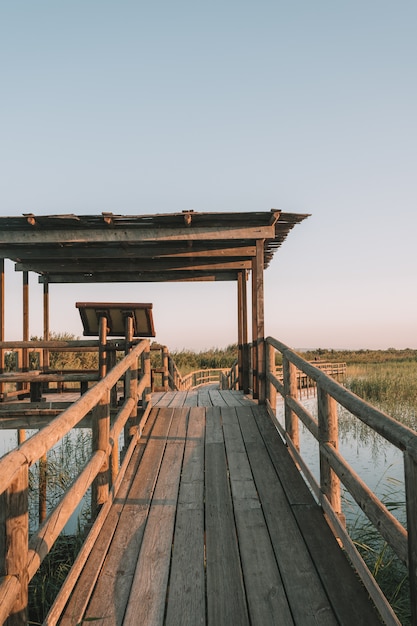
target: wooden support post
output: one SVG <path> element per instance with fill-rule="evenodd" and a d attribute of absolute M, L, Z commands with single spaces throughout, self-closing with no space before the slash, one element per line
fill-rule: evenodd
<path fill-rule="evenodd" d="M 270 374 L 275 375 L 275 347 L 271 344 L 266 345 L 266 375 Z M 267 397 L 269 402 L 272 409 L 275 415 L 276 413 L 277 392 L 275 386 L 271 382 L 267 383 L 267 389 L 266 387 Z"/>
<path fill-rule="evenodd" d="M 238 272 L 237 289 L 237 303 L 238 325 L 238 369 L 239 387 L 242 388 L 243 374 L 243 346 L 244 342 L 243 335 L 243 289 L 242 285 L 244 281 L 243 276 L 243 272 Z"/>
<path fill-rule="evenodd" d="M 253 397 L 261 403 L 265 403 L 265 359 L 264 336 L 264 288 L 263 275 L 264 253 L 264 244 L 263 240 L 257 240 L 256 245 L 256 255 L 253 259 L 252 264 L 252 339 L 253 343 L 252 356 L 253 378 Z"/>
<path fill-rule="evenodd" d="M 48 342 L 50 338 L 49 315 L 49 283 L 45 282 L 43 285 L 43 339 Z M 46 372 L 49 370 L 50 364 L 50 354 L 48 348 L 43 348 L 43 371 Z M 49 383 L 45 382 L 43 386 L 44 391 L 48 391 Z"/>
<path fill-rule="evenodd" d="M 169 381 L 169 388 L 173 390 L 177 389 L 176 388 L 175 381 L 175 375 L 174 364 L 172 359 L 169 355 L 168 359 L 168 363 Z"/>
<path fill-rule="evenodd" d="M 105 377 L 107 373 L 107 319 L 106 315 L 101 315 L 99 319 L 99 378 L 101 379 Z"/>
<path fill-rule="evenodd" d="M 5 268 L 4 259 L 0 257 L 0 341 L 5 341 Z M 4 373 L 5 365 L 5 353 L 3 349 L 0 349 L 0 374 Z M 4 389 L 3 383 L 0 382 L 0 394 L 2 394 Z"/>
<path fill-rule="evenodd" d="M 92 439 L 94 451 L 101 450 L 107 451 L 109 441 L 110 425 L 110 395 L 107 391 L 93 410 L 93 416 Z M 101 505 L 107 501 L 109 492 L 109 460 L 107 455 L 99 473 L 92 484 L 92 508 L 93 518 L 96 515 Z"/>
<path fill-rule="evenodd" d="M 142 371 L 146 381 L 147 381 L 147 385 L 144 390 L 142 396 L 142 414 L 146 410 L 148 403 L 150 399 L 152 388 L 151 373 L 150 350 L 150 345 L 148 344 L 145 351 L 142 354 Z"/>
<path fill-rule="evenodd" d="M 4 557 L 4 566 L 1 566 L 6 576 L 14 576 L 20 581 L 20 592 L 7 622 L 7 626 L 26 626 L 28 619 L 27 611 L 28 607 L 28 575 L 27 571 L 28 547 L 28 466 L 24 465 L 20 470 L 16 478 L 2 497 L 5 508 L 3 514 L 5 522 L 5 536 Z"/>
<path fill-rule="evenodd" d="M 163 346 L 162 351 L 162 355 L 163 377 L 163 387 L 164 391 L 169 391 L 169 380 L 168 359 L 168 348 L 165 346 Z"/>
<path fill-rule="evenodd" d="M 92 431 L 92 435 L 93 451 L 100 450 L 107 451 L 109 441 L 110 425 L 110 392 L 106 392 L 101 398 L 96 406 L 93 410 Z M 93 482 L 92 487 L 92 514 L 94 518 L 101 505 L 107 500 L 109 491 L 109 460 L 106 453 L 106 458 L 99 473 Z M 99 374 L 100 378 L 104 378 L 107 372 L 107 319 L 105 315 L 101 315 L 99 319 Z"/>
<path fill-rule="evenodd" d="M 238 347 L 239 351 L 238 355 L 239 369 L 239 389 L 243 390 L 245 393 L 249 393 L 250 382 L 249 379 L 249 357 L 248 334 L 248 322 L 247 299 L 247 271 L 245 270 L 238 273 Z"/>
<path fill-rule="evenodd" d="M 23 341 L 29 341 L 29 281 L 28 272 L 24 270 L 23 275 Z M 24 347 L 22 356 L 23 364 L 22 362 L 23 371 L 28 371 L 29 367 L 28 350 Z"/>
<path fill-rule="evenodd" d="M 338 428 L 337 401 L 333 398 L 317 384 L 318 420 L 319 447 L 325 444 L 331 444 L 337 451 L 338 447 Z M 342 523 L 344 521 L 341 506 L 341 495 L 339 478 L 331 468 L 327 460 L 320 450 L 320 485 L 322 493 L 326 496 L 335 512 L 339 517 Z"/>
<path fill-rule="evenodd" d="M 138 375 L 137 362 L 135 362 L 126 373 L 125 382 L 125 399 L 130 398 L 135 398 L 135 404 L 130 414 L 129 420 L 126 423 L 124 431 L 124 443 L 126 450 L 130 442 L 136 424 L 137 412 L 137 381 Z M 125 355 L 131 350 L 131 343 L 133 339 L 133 318 L 131 315 L 127 315 L 125 319 L 125 334 L 126 342 Z"/>
<path fill-rule="evenodd" d="M 409 454 L 404 451 L 405 488 L 408 538 L 408 561 L 410 594 L 411 616 L 411 625 L 417 626 L 417 461 Z"/>
<path fill-rule="evenodd" d="M 43 523 L 47 516 L 47 454 L 44 454 L 39 460 L 39 505 L 38 509 L 39 515 L 39 524 Z"/>
<path fill-rule="evenodd" d="M 297 367 L 292 363 L 283 355 L 283 381 L 285 397 L 285 428 L 297 450 L 300 451 L 299 436 L 299 425 L 297 416 L 286 403 L 286 398 L 290 397 L 297 400 Z"/>
<path fill-rule="evenodd" d="M 112 349 L 113 350 L 108 351 L 107 358 L 107 365 L 109 371 L 115 367 L 117 361 L 117 357 L 116 350 Z M 117 385 L 114 385 L 111 390 L 110 395 L 110 401 L 111 407 L 116 407 L 118 402 L 118 396 Z M 88 389 L 88 382 L 86 382 L 84 388 L 81 382 L 81 393 L 85 393 Z"/>

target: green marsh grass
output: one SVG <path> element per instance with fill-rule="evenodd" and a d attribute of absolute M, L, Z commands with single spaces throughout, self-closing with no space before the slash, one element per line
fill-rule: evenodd
<path fill-rule="evenodd" d="M 417 362 L 413 360 L 391 360 L 385 362 L 348 364 L 345 384 L 351 391 L 405 425 L 415 430 L 417 429 Z M 358 549 L 403 625 L 410 624 L 409 584 L 407 568 L 403 565 L 377 531 L 363 514 L 358 514 L 356 519 L 349 524 L 349 531 Z M 392 486 L 382 495 L 381 499 L 390 511 L 405 525 L 404 484 L 391 477 L 384 483 Z M 366 430 L 366 426 L 355 420 L 360 431 Z M 377 445 L 384 445 L 376 439 Z"/>
<path fill-rule="evenodd" d="M 77 514 L 78 518 L 72 522 L 66 530 L 67 534 L 61 534 L 29 585 L 29 624 L 41 624 L 45 618 L 76 557 L 84 539 L 84 528 L 89 523 L 91 510 L 89 498 L 87 493 Z M 48 453 L 46 468 L 48 488 L 47 493 L 47 509 L 48 513 L 53 509 L 72 483 L 90 456 L 91 452 L 91 432 L 80 428 L 69 434 Z M 29 506 L 30 528 L 32 533 L 38 526 L 39 468 L 38 462 L 31 468 L 29 490 Z"/>
<path fill-rule="evenodd" d="M 417 428 L 417 352 L 413 351 L 398 354 L 394 351 L 360 351 L 353 353 L 328 352 L 320 350 L 303 357 L 312 360 L 318 355 L 320 359 L 327 360 L 347 361 L 346 386 L 361 397 L 411 428 Z M 358 548 L 403 624 L 410 624 L 408 579 L 406 570 L 362 513 L 356 513 L 348 518 L 350 533 Z M 82 539 L 81 524 L 73 535 L 61 537 L 31 583 L 30 598 L 31 605 L 30 618 L 32 623 L 41 623 L 62 583 L 79 549 Z M 83 442 L 77 439 L 75 434 L 75 440 L 70 438 L 48 458 L 48 478 L 56 487 L 48 502 L 48 508 L 52 507 L 58 497 L 72 481 L 75 469 L 83 465 L 89 452 L 89 437 Z M 176 352 L 172 354 L 183 376 L 195 369 L 229 367 L 237 357 L 237 346 L 233 345 L 223 350 L 217 348 L 198 353 L 186 350 Z M 356 429 L 356 436 L 375 449 L 383 445 L 366 426 L 351 416 L 340 414 L 340 438 L 349 437 L 349 426 Z M 404 496 L 393 482 L 391 490 L 381 497 L 387 505 L 397 516 L 404 516 Z M 33 493 L 36 493 L 36 468 L 32 480 Z M 88 510 L 83 517 L 88 518 Z"/>

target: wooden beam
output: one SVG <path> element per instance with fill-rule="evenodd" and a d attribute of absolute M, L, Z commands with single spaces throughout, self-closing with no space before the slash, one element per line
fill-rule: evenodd
<path fill-rule="evenodd" d="M 238 356 L 239 378 L 239 388 L 243 390 L 245 393 L 249 393 L 249 365 L 248 342 L 248 329 L 247 294 L 247 272 L 243 271 L 238 273 Z"/>
<path fill-rule="evenodd" d="M 211 226 L 192 226 L 180 229 L 176 228 L 132 227 L 124 226 L 103 229 L 97 228 L 79 228 L 37 229 L 25 230 L 8 228 L 0 232 L 0 245 L 20 244 L 23 242 L 30 245 L 41 244 L 62 244 L 62 242 L 84 244 L 120 242 L 120 243 L 200 241 L 248 240 L 252 241 L 268 239 L 275 239 L 275 224 L 259 226 L 237 226 L 232 224 L 222 225 L 218 224 Z"/>
<path fill-rule="evenodd" d="M 122 259 L 112 260 L 66 261 L 57 262 L 53 260 L 36 263 L 18 263 L 14 266 L 16 271 L 29 271 L 46 274 L 50 272 L 70 273 L 77 272 L 83 273 L 134 272 L 152 272 L 184 270 L 193 271 L 237 270 L 250 269 L 251 265 L 251 260 L 230 259 L 224 260 L 217 257 L 199 261 L 198 263 L 196 259 L 164 259 L 144 260 Z"/>
<path fill-rule="evenodd" d="M 225 258 L 229 257 L 248 258 L 255 256 L 256 252 L 256 246 L 245 243 L 234 242 L 229 244 L 225 242 L 196 241 L 187 243 L 188 246 L 172 244 L 173 243 L 163 245 L 141 244 L 94 246 L 72 244 L 68 245 L 45 245 L 41 247 L 24 245 L 2 246 L 0 253 L 0 258 L 7 258 L 19 262 L 33 262 L 52 259 L 56 260 L 61 259 L 67 260 L 78 259 L 105 259 L 117 258 L 132 259 L 185 258 L 207 258 L 214 257 Z"/>
<path fill-rule="evenodd" d="M 132 282 L 185 282 L 208 281 L 232 281 L 237 280 L 238 271 L 220 271 L 213 272 L 180 270 L 182 271 L 162 272 L 137 272 L 133 273 L 111 272 L 105 274 L 97 273 L 80 274 L 78 273 L 52 273 L 45 276 L 39 276 L 38 280 L 41 283 L 47 282 L 51 283 L 86 283 L 90 284 L 99 283 Z"/>
<path fill-rule="evenodd" d="M 253 363 L 253 396 L 261 403 L 265 401 L 265 375 L 264 342 L 264 290 L 263 269 L 264 241 L 257 241 L 257 254 L 252 263 L 252 321 Z"/>

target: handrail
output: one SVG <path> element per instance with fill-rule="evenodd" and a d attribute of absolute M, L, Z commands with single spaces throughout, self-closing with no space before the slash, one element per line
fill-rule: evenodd
<path fill-rule="evenodd" d="M 13 620 L 24 623 L 27 606 L 28 584 L 91 484 L 104 472 L 107 476 L 107 498 L 109 483 L 108 467 L 110 457 L 111 479 L 115 481 L 118 469 L 117 439 L 119 434 L 131 417 L 137 426 L 137 402 L 142 396 L 142 406 L 145 410 L 139 425 L 139 430 L 150 407 L 145 408 L 150 387 L 149 340 L 142 340 L 132 348 L 130 352 L 99 381 L 73 404 L 29 439 L 0 459 L 0 531 L 5 538 L 4 563 L 0 561 L 0 570 L 6 574 L 0 579 L 0 619 L 13 614 Z M 98 421 L 97 445 L 90 459 L 58 504 L 29 540 L 27 499 L 29 467 L 43 456 L 91 411 Z M 117 414 L 111 430 L 109 424 L 109 402 L 111 389 L 125 376 L 125 399 Z M 142 359 L 141 376 L 137 376 L 138 358 Z M 102 504 L 106 498 L 106 489 L 99 492 Z"/>
<path fill-rule="evenodd" d="M 222 387 L 222 376 L 228 376 L 230 368 L 202 368 L 193 371 L 183 376 L 180 372 L 173 358 L 170 354 L 167 347 L 159 344 L 152 344 L 151 351 L 160 351 L 161 355 L 161 367 L 152 367 L 152 380 L 154 381 L 157 375 L 162 376 L 162 386 L 152 385 L 152 390 L 160 390 L 169 391 L 167 390 L 186 391 L 204 384 L 208 384 L 219 383 Z M 236 372 L 230 388 L 236 389 L 237 387 L 237 360 L 232 366 L 232 370 Z"/>
<path fill-rule="evenodd" d="M 412 625 L 417 626 L 417 530 L 415 521 L 417 513 L 417 433 L 364 401 L 278 340 L 268 337 L 266 341 L 266 376 L 267 406 L 276 426 L 286 441 L 292 454 L 302 470 L 357 570 L 386 623 L 400 624 L 397 617 L 356 549 L 345 528 L 341 507 L 340 486 L 341 481 L 368 518 L 402 561 L 408 566 L 411 596 Z M 408 532 L 360 478 L 338 451 L 337 404 L 343 407 L 404 453 L 404 473 Z M 320 479 L 318 483 L 301 456 L 299 448 L 298 420 L 302 421 L 319 443 L 320 469 Z M 317 405 L 318 419 L 314 418 L 297 398 L 297 371 L 301 371 L 317 384 Z M 275 417 L 276 391 L 283 397 L 285 421 L 284 427 Z M 283 363 L 283 375 L 281 382 L 276 375 L 275 351 L 281 352 Z"/>
<path fill-rule="evenodd" d="M 229 371 L 229 368 L 211 368 L 205 369 L 196 370 L 182 377 L 178 382 L 178 390 L 187 390 L 201 385 L 208 384 L 216 383 L 220 381 L 221 375 Z"/>

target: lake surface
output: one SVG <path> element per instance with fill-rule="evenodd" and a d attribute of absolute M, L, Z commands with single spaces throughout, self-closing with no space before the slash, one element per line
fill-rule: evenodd
<path fill-rule="evenodd" d="M 405 522 L 405 503 L 403 457 L 403 453 L 339 405 L 338 409 L 339 427 L 339 451 L 345 459 L 374 493 L 389 507 L 391 511 L 400 521 Z M 300 451 L 307 465 L 315 478 L 319 481 L 319 466 L 318 443 L 305 426 L 300 421 Z M 352 500 L 351 496 L 345 492 L 342 484 L 342 506 L 348 524 L 355 523 L 358 516 L 362 514 L 358 506 Z M 311 414 L 317 419 L 317 401 L 315 397 L 302 398 L 302 403 Z M 282 425 L 284 422 L 284 410 L 282 401 L 278 400 L 277 407 L 277 417 Z"/>

